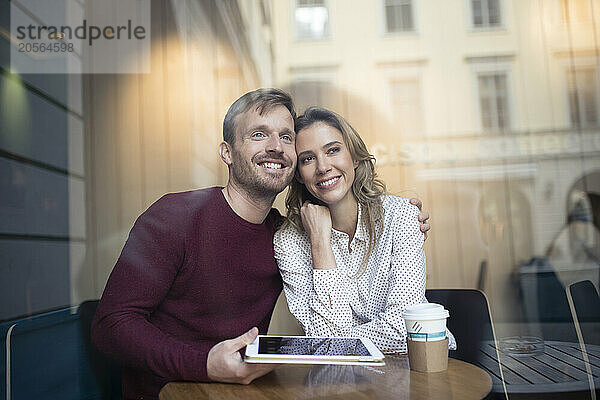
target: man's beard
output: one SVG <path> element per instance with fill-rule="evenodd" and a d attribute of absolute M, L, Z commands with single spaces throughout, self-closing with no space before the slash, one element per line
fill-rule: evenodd
<path fill-rule="evenodd" d="M 267 198 L 274 198 L 288 186 L 293 177 L 293 170 L 288 162 L 282 158 L 278 158 L 287 165 L 287 175 L 275 176 L 267 176 L 266 170 L 264 176 L 258 173 L 257 168 L 263 168 L 256 164 L 254 159 L 249 161 L 243 157 L 237 152 L 233 150 L 232 155 L 231 174 L 235 181 L 240 185 L 242 189 L 246 191 L 253 196 Z M 276 157 L 268 157 L 269 160 L 277 159 Z"/>

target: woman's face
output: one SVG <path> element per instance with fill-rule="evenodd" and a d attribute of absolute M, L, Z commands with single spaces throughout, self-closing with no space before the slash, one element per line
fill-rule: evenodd
<path fill-rule="evenodd" d="M 354 169 L 359 163 L 353 160 L 340 131 L 322 122 L 317 122 L 297 132 L 296 143 L 296 151 L 298 155 L 298 180 L 305 185 L 309 192 L 316 198 L 329 206 L 337 204 L 342 201 L 353 199 L 351 188 L 355 177 Z"/>

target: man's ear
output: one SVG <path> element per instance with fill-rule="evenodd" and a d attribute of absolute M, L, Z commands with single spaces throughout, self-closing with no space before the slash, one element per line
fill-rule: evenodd
<path fill-rule="evenodd" d="M 232 163 L 232 151 L 231 146 L 228 142 L 224 141 L 219 144 L 219 152 L 220 156 L 224 163 L 226 163 L 229 167 Z"/>
<path fill-rule="evenodd" d="M 357 168 L 360 162 L 358 160 L 354 160 L 353 162 L 354 168 L 355 169 Z"/>

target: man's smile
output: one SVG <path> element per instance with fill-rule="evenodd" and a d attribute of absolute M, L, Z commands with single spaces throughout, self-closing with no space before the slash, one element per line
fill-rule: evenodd
<path fill-rule="evenodd" d="M 262 161 L 264 162 L 259 162 L 258 165 L 266 169 L 271 169 L 278 170 L 286 167 L 280 162 L 266 161 Z"/>

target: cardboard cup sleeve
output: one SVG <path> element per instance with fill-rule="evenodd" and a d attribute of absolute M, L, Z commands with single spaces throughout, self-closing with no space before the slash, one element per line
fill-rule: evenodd
<path fill-rule="evenodd" d="M 449 342 L 447 338 L 440 341 L 432 341 L 426 342 L 418 341 L 414 341 L 407 337 L 408 352 L 410 368 L 412 370 L 420 372 L 439 372 L 447 370 L 448 360 L 448 346 Z"/>

